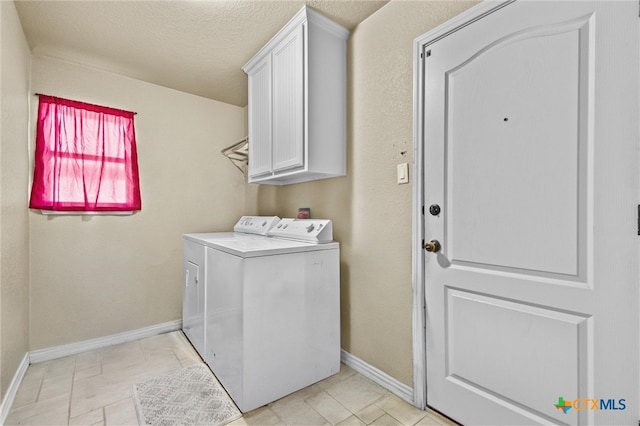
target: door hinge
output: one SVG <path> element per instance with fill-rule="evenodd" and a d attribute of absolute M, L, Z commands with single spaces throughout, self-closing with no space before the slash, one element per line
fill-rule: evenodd
<path fill-rule="evenodd" d="M 425 207 L 423 204 L 422 209 L 422 214 L 424 217 L 425 213 Z M 640 210 L 640 205 L 639 208 Z M 640 219 L 639 220 L 640 222 Z"/>
<path fill-rule="evenodd" d="M 638 209 L 637 224 L 637 234 L 640 235 L 640 205 L 638 205 Z M 640 424 L 638 425 L 640 426 Z"/>

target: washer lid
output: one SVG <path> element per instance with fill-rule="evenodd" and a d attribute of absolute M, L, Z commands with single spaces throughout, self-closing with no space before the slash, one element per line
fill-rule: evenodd
<path fill-rule="evenodd" d="M 253 236 L 253 238 L 242 238 L 213 240 L 206 243 L 207 246 L 230 254 L 245 258 L 303 252 L 308 252 L 321 250 L 338 249 L 340 245 L 335 242 L 331 243 L 321 244 L 267 237 L 259 237 Z"/>
<path fill-rule="evenodd" d="M 232 232 L 217 232 L 215 233 L 196 233 L 184 234 L 182 238 L 201 244 L 206 245 L 215 241 L 232 239 L 236 237 L 236 234 Z"/>

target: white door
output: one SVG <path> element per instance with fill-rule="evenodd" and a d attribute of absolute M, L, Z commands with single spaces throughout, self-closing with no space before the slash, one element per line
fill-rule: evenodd
<path fill-rule="evenodd" d="M 425 253 L 427 375 L 427 404 L 464 424 L 597 424 L 638 425 L 639 413 L 639 340 L 638 219 L 639 23 L 637 2 L 517 2 L 494 9 L 485 16 L 425 45 L 423 62 L 424 232 L 426 241 L 436 240 L 442 245 L 438 253 Z"/>

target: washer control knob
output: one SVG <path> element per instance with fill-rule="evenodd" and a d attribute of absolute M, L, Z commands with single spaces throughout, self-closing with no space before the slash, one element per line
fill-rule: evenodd
<path fill-rule="evenodd" d="M 306 226 L 306 229 L 308 233 L 312 232 L 313 231 L 315 227 L 314 224 L 310 224 Z"/>

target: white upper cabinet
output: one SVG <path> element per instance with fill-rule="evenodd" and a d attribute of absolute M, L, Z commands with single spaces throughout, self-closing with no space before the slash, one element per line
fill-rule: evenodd
<path fill-rule="evenodd" d="M 346 43 L 349 33 L 346 29 L 305 6 L 242 69 L 248 74 L 249 166 L 249 182 L 280 185 L 346 175 Z"/>

